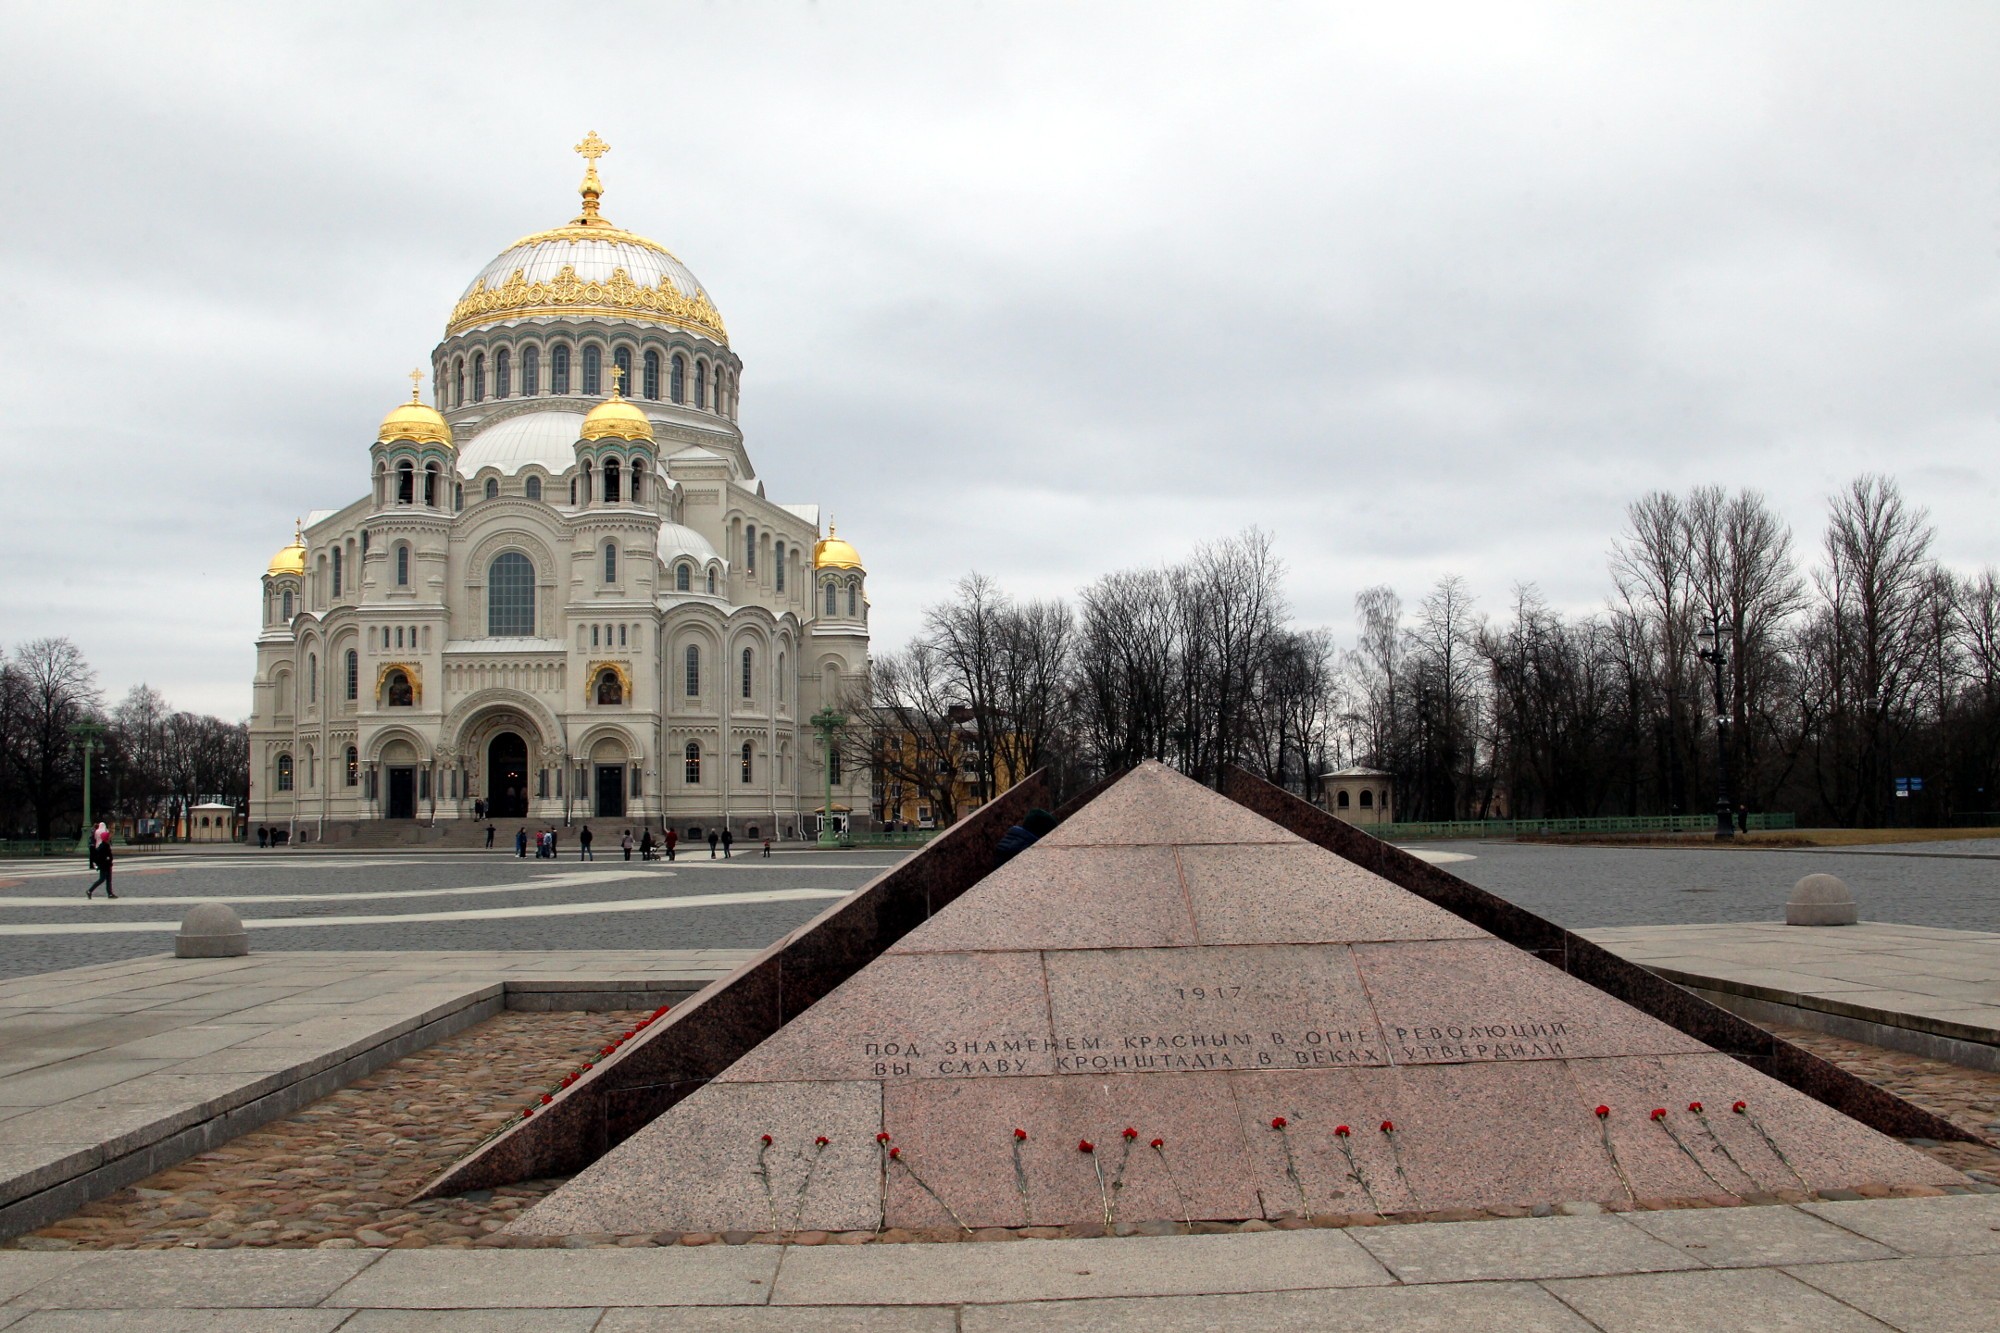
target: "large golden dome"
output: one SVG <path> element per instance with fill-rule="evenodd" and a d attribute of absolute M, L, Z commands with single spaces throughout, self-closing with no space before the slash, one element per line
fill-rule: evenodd
<path fill-rule="evenodd" d="M 837 529 L 830 523 L 827 537 L 820 540 L 814 548 L 813 564 L 815 568 L 861 569 L 863 564 L 858 552 L 850 543 L 837 537 Z"/>
<path fill-rule="evenodd" d="M 683 329 L 727 346 L 727 333 L 721 316 L 693 273 L 662 245 L 614 225 L 598 214 L 602 188 L 594 161 L 609 149 L 593 132 L 576 148 L 590 164 L 581 186 L 583 211 L 567 224 L 521 238 L 482 269 L 452 311 L 446 332 L 449 337 L 484 325 L 541 317 L 599 317 L 659 324 Z"/>
<path fill-rule="evenodd" d="M 397 440 L 405 440 L 417 443 L 453 444 L 453 437 L 447 421 L 438 411 L 420 401 L 417 385 L 421 372 L 412 372 L 413 384 L 410 401 L 399 405 L 385 416 L 378 432 L 378 444 Z"/>

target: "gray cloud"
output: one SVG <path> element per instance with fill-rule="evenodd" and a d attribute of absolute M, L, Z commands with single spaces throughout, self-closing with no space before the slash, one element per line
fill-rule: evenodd
<path fill-rule="evenodd" d="M 1988 5 L 1355 9 L 1245 5 L 828 5 L 12 7 L 0 12 L 0 93 L 9 188 L 0 201 L 1 640 L 70 632 L 118 691 L 143 678 L 190 707 L 244 713 L 259 574 L 296 514 L 359 494 L 371 432 L 473 272 L 512 239 L 570 214 L 582 131 L 608 137 L 606 213 L 676 249 L 717 297 L 745 363 L 743 425 L 774 498 L 824 503 L 870 560 L 879 643 L 897 643 L 956 574 L 975 566 L 1022 593 L 1047 596 L 1256 522 L 1277 536 L 1303 617 L 1344 627 L 1354 590 L 1384 580 L 1411 594 L 1454 569 L 1495 609 L 1519 579 L 1576 608 L 1603 598 L 1606 545 L 1636 493 L 1712 481 L 1762 487 L 1811 546 L 1826 493 L 1860 469 L 1892 470 L 1938 520 L 1943 555 L 1965 568 L 1996 560 L 1993 368 L 2000 360 L 1993 79 L 2000 15 Z"/>

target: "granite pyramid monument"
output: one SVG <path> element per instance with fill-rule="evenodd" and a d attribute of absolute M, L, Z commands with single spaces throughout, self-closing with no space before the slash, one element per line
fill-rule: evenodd
<path fill-rule="evenodd" d="M 1166 768 L 1142 765 L 531 1210 L 510 1229 L 520 1233 L 1009 1227 L 1428 1211 L 1593 1200 L 1760 1196 L 1789 1190 L 1963 1184 L 1958 1173 Z"/>

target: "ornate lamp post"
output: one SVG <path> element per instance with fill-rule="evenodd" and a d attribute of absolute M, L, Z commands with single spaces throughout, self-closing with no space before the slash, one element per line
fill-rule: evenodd
<path fill-rule="evenodd" d="M 92 815 L 92 781 L 93 755 L 105 730 L 104 725 L 90 719 L 72 723 L 71 732 L 78 740 L 82 754 L 83 779 L 82 786 L 83 812 L 83 828 L 77 850 L 87 851 L 93 826 Z"/>
<path fill-rule="evenodd" d="M 809 723 L 819 735 L 820 742 L 824 749 L 825 797 L 818 840 L 821 845 L 837 845 L 838 838 L 833 829 L 831 811 L 832 768 L 838 734 L 847 724 L 848 718 L 829 704 L 811 717 Z"/>
<path fill-rule="evenodd" d="M 1698 632 L 1698 657 L 1713 668 L 1718 756 L 1718 790 L 1716 808 L 1717 823 L 1715 836 L 1719 840 L 1733 839 L 1732 804 L 1730 794 L 1728 741 L 1727 737 L 1728 713 L 1725 695 L 1724 673 L 1727 657 L 1727 643 L 1723 633 L 1732 626 L 1728 618 L 1718 615 Z"/>

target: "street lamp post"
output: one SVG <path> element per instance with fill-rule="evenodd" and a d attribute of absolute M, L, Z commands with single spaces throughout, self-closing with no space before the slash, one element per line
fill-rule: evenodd
<path fill-rule="evenodd" d="M 83 770 L 82 794 L 83 802 L 83 828 L 77 850 L 88 850 L 92 829 L 92 780 L 93 754 L 105 729 L 102 724 L 90 719 L 73 723 L 71 730 L 81 746 Z"/>
<path fill-rule="evenodd" d="M 1698 657 L 1712 666 L 1715 698 L 1718 764 L 1716 814 L 1716 840 L 1731 840 L 1733 836 L 1732 804 L 1730 794 L 1728 741 L 1727 736 L 1728 714 L 1725 696 L 1724 671 L 1727 659 L 1727 644 L 1723 633 L 1732 623 L 1718 614 L 1711 623 L 1698 631 Z"/>
<path fill-rule="evenodd" d="M 808 722 L 816 731 L 824 749 L 825 795 L 818 841 L 822 845 L 837 844 L 838 838 L 833 829 L 831 814 L 832 761 L 838 733 L 847 725 L 847 717 L 829 704 L 811 717 Z"/>

